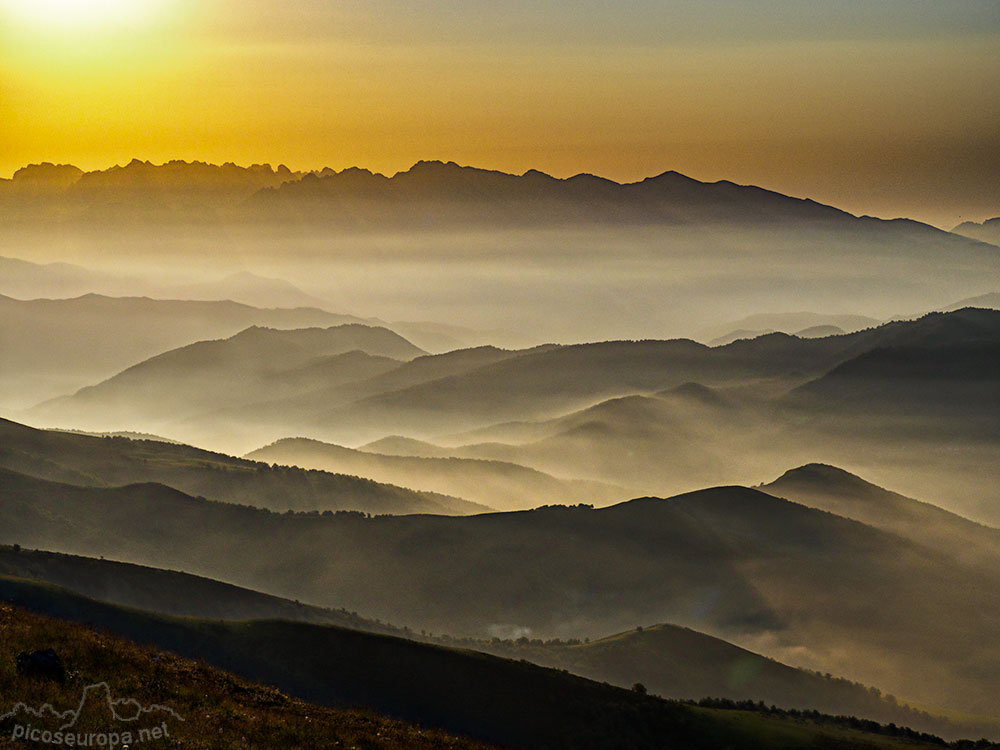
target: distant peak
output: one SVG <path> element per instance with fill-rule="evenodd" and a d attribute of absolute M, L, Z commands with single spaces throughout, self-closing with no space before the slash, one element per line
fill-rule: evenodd
<path fill-rule="evenodd" d="M 234 339 L 269 333 L 273 333 L 277 332 L 277 329 L 258 325 L 251 325 L 230 337 L 231 340 Z"/>
<path fill-rule="evenodd" d="M 592 182 L 617 185 L 614 181 L 589 173 L 579 173 L 567 179 L 567 182 Z"/>
<path fill-rule="evenodd" d="M 832 465 L 821 463 L 810 463 L 787 471 L 768 486 L 791 483 L 830 487 L 834 486 L 842 488 L 853 487 L 873 487 L 877 486 L 848 471 Z"/>
<path fill-rule="evenodd" d="M 690 381 L 662 392 L 660 395 L 667 396 L 676 396 L 704 403 L 713 404 L 720 404 L 723 400 L 715 390 L 707 386 L 697 382 Z"/>
<path fill-rule="evenodd" d="M 407 171 L 411 173 L 418 172 L 463 169 L 458 164 L 452 161 L 445 162 L 440 160 L 419 160 Z"/>
<path fill-rule="evenodd" d="M 812 462 L 789 470 L 785 472 L 784 476 L 803 474 L 808 474 L 826 476 L 835 476 L 842 477 L 854 475 L 839 467 L 833 465 L 817 462 Z"/>
<path fill-rule="evenodd" d="M 674 170 L 669 170 L 662 173 L 642 180 L 643 183 L 666 182 L 673 182 L 689 184 L 703 184 L 701 182 Z"/>
<path fill-rule="evenodd" d="M 37 164 L 31 164 L 16 170 L 12 176 L 12 181 L 21 184 L 58 187 L 68 187 L 77 181 L 85 173 L 77 167 L 69 164 L 55 164 L 48 162 L 44 162 Z"/>
<path fill-rule="evenodd" d="M 539 179 L 554 180 L 557 179 L 548 174 L 543 172 L 536 169 L 530 169 L 522 174 L 522 177 L 532 179 Z"/>
<path fill-rule="evenodd" d="M 642 507 L 652 505 L 676 503 L 684 504 L 689 503 L 717 502 L 742 504 L 751 503 L 762 503 L 786 502 L 756 488 L 752 488 L 739 485 L 724 485 L 691 491 L 665 498 L 652 496 L 647 496 L 633 499 L 609 506 L 605 510 Z"/>

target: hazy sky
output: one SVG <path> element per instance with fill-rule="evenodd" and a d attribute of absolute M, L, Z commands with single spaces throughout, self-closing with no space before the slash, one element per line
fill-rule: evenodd
<path fill-rule="evenodd" d="M 830 202 L 853 212 L 919 218 L 943 225 L 1000 215 L 1000 8 L 999 0 L 822 0 L 731 0 L 600 2 L 441 0 L 0 0 L 0 177 L 27 163 L 48 160 L 99 169 L 135 158 L 284 163 L 293 168 L 363 166 L 390 174 L 426 157 L 516 172 L 537 168 L 561 177 L 588 171 L 624 181 L 675 169 L 702 180 L 729 179 Z"/>

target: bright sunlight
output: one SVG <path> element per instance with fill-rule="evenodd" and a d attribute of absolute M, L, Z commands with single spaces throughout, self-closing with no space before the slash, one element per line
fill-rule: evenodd
<path fill-rule="evenodd" d="M 134 27 L 150 23 L 159 16 L 169 0 L 0 0 L 4 15 L 23 26 L 38 30 L 65 31 L 91 31 L 121 27 Z"/>

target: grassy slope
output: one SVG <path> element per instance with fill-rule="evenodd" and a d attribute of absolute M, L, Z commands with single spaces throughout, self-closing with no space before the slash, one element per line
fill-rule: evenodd
<path fill-rule="evenodd" d="M 580 748 L 758 748 L 785 747 L 789 736 L 796 737 L 797 747 L 899 747 L 888 738 L 759 716 L 747 718 L 698 709 L 604 685 L 529 664 L 339 628 L 278 621 L 227 623 L 154 616 L 81 598 L 60 589 L 14 579 L 0 578 L 0 599 L 51 616 L 92 623 L 137 642 L 150 643 L 189 658 L 197 658 L 246 678 L 269 684 L 297 697 L 330 705 L 363 706 L 408 720 L 516 747 Z M 99 662 L 94 669 L 97 680 L 110 672 L 121 679 L 117 692 L 144 695 L 144 678 L 152 672 L 163 702 L 163 674 Z M 243 692 L 220 680 L 207 697 L 208 708 L 189 704 L 190 692 L 175 691 L 177 712 L 212 719 L 214 704 L 230 704 Z M 78 649 L 82 639 L 61 638 L 62 649 Z M 29 648 L 51 646 L 53 638 L 35 639 Z M 22 635 L 20 644 L 3 644 L 13 650 L 24 650 L 28 638 Z M 223 713 L 233 723 L 239 714 L 230 708 Z M 3 609 L 3 617 L 18 617 L 10 608 Z"/>
<path fill-rule="evenodd" d="M 116 604 L 168 615 L 234 620 L 259 619 L 283 619 L 330 624 L 376 632 L 387 632 L 404 635 L 406 630 L 370 620 L 346 611 L 313 606 L 187 573 L 96 558 L 0 545 L 0 575 L 36 580 L 63 587 L 84 596 Z"/>
<path fill-rule="evenodd" d="M 84 686 L 108 680 L 114 696 L 137 699 L 142 705 L 159 704 L 171 707 L 184 721 L 169 720 L 168 730 L 178 746 L 194 750 L 307 748 L 350 747 L 386 750 L 427 750 L 446 747 L 455 750 L 486 749 L 478 743 L 379 716 L 366 711 L 325 708 L 292 698 L 274 688 L 255 684 L 218 669 L 91 628 L 34 614 L 0 603 L 0 712 L 6 713 L 17 700 L 35 708 L 49 702 L 59 710 L 77 707 Z M 53 647 L 75 678 L 62 685 L 18 676 L 13 666 L 16 654 Z M 24 744 L 10 741 L 12 720 L 0 724 L 0 747 L 20 747 Z M 94 731 L 108 731 L 108 723 L 82 727 Z"/>

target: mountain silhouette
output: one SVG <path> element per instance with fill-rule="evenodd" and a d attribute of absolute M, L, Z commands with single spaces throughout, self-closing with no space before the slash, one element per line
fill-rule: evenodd
<path fill-rule="evenodd" d="M 857 219 L 835 208 L 751 186 L 742 186 L 726 181 L 706 184 L 672 171 L 634 183 L 621 184 L 585 173 L 561 180 L 531 169 L 521 176 L 459 165 L 453 162 L 422 161 L 390 177 L 361 170 L 314 174 L 257 193 L 250 202 L 256 209 L 278 218 L 321 221 L 355 229 L 369 228 L 380 222 L 403 226 L 444 226 L 458 224 L 526 225 L 656 223 L 669 225 L 705 223 L 845 222 Z"/>
<path fill-rule="evenodd" d="M 869 419 L 876 415 L 881 417 L 879 428 L 887 433 L 901 434 L 906 422 L 914 423 L 914 432 L 926 434 L 934 423 L 946 434 L 985 438 L 996 435 L 1000 425 L 1000 343 L 984 342 L 958 345 L 893 346 L 876 348 L 839 365 L 823 376 L 795 389 L 786 401 L 797 408 L 822 412 L 838 420 L 848 416 Z"/>
<path fill-rule="evenodd" d="M 964 299 L 941 308 L 941 311 L 947 312 L 957 310 L 964 308 L 977 308 L 1000 309 L 1000 292 L 993 292 Z"/>
<path fill-rule="evenodd" d="M 252 326 L 227 339 L 202 341 L 169 351 L 134 365 L 102 383 L 80 390 L 75 395 L 37 406 L 31 413 L 39 419 L 57 418 L 81 427 L 102 428 L 111 425 L 180 419 L 188 415 L 281 396 L 288 397 L 356 376 L 377 374 L 425 353 L 400 336 L 386 328 L 349 324 L 327 328 L 276 329 Z M 362 362 L 339 356 L 354 352 L 362 354 Z M 349 374 L 336 374 L 346 368 Z"/>
<path fill-rule="evenodd" d="M 773 226 L 800 224 L 926 240 L 959 246 L 967 239 L 911 220 L 885 221 L 852 215 L 831 206 L 725 180 L 707 184 L 670 170 L 637 182 L 622 184 L 585 173 L 561 180 L 533 169 L 518 175 L 438 161 L 421 161 L 391 177 L 358 168 L 293 172 L 282 165 L 257 164 L 246 167 L 174 160 L 159 164 L 134 159 L 127 164 L 85 173 L 70 165 L 33 165 L 20 170 L 0 191 L 0 204 L 14 211 L 6 219 L 15 223 L 60 220 L 128 224 L 143 220 L 196 223 L 235 219 L 253 222 L 304 222 L 355 230 L 454 226 L 653 225 L 671 226 L 715 224 Z M 38 196 L 35 185 L 46 185 L 45 195 Z"/>
<path fill-rule="evenodd" d="M 22 300 L 0 296 L 0 404 L 25 408 L 46 399 L 69 393 L 108 377 L 151 356 L 201 340 L 229 337 L 250 326 L 281 328 L 325 327 L 363 322 L 358 318 L 315 309 L 264 309 L 229 301 L 162 300 L 143 297 L 110 297 L 93 293 L 70 299 L 44 299 Z"/>
<path fill-rule="evenodd" d="M 58 192 L 67 188 L 79 181 L 85 172 L 74 166 L 67 164 L 54 164 L 46 162 L 26 166 L 15 171 L 10 184 L 12 190 L 22 191 L 33 193 Z"/>
<path fill-rule="evenodd" d="M 876 348 L 893 347 L 1000 343 L 1000 311 L 966 309 L 946 314 L 930 314 L 918 320 L 892 323 L 847 335 L 803 340 L 780 333 L 712 348 L 684 339 L 661 341 L 619 341 L 546 348 L 526 352 L 461 373 L 367 396 L 344 406 L 317 401 L 312 423 L 364 425 L 368 441 L 390 434 L 421 436 L 478 429 L 495 422 L 544 418 L 582 408 L 600 400 L 630 394 L 663 390 L 692 381 L 708 386 L 764 378 L 786 378 L 794 386 Z"/>
<path fill-rule="evenodd" d="M 857 520 L 872 526 L 901 535 L 972 564 L 993 565 L 1000 563 L 1000 530 L 973 522 L 929 503 L 919 501 L 882 488 L 840 468 L 823 464 L 809 464 L 788 471 L 771 483 L 762 485 L 761 489 L 771 494 Z"/>
<path fill-rule="evenodd" d="M 954 233 L 972 238 L 995 245 L 1000 245 L 1000 217 L 995 217 L 984 221 L 980 223 L 972 222 L 965 222 L 952 229 Z"/>

